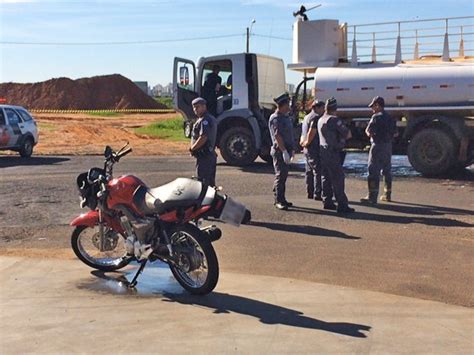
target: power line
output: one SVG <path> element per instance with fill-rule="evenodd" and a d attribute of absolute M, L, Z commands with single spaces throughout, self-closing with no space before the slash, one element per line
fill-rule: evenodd
<path fill-rule="evenodd" d="M 53 46 L 98 46 L 121 45 L 130 45 L 153 44 L 159 43 L 180 42 L 184 42 L 204 40 L 210 40 L 215 39 L 237 37 L 242 37 L 246 34 L 229 34 L 227 35 L 218 35 L 212 36 L 184 38 L 172 39 L 168 39 L 136 41 L 128 41 L 106 42 L 31 42 L 9 41 L 0 41 L 0 44 L 13 45 L 30 45 Z"/>
<path fill-rule="evenodd" d="M 252 34 L 252 36 L 266 38 L 282 40 L 292 41 L 292 39 L 290 38 L 276 36 L 270 35 L 264 35 L 256 34 Z"/>

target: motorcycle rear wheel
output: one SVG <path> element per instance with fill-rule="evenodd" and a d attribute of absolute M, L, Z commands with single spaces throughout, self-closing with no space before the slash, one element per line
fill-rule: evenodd
<path fill-rule="evenodd" d="M 124 241 L 124 237 L 119 233 L 109 229 L 105 228 L 106 239 L 103 252 L 100 249 L 99 225 L 93 227 L 85 226 L 77 226 L 74 230 L 71 237 L 71 246 L 76 256 L 87 265 L 95 269 L 107 272 L 117 270 L 123 268 L 131 262 L 132 258 L 127 256 Z"/>
<path fill-rule="evenodd" d="M 171 243 L 177 254 L 177 259 L 180 265 L 169 264 L 170 269 L 179 284 L 191 294 L 200 295 L 208 294 L 214 289 L 217 284 L 219 276 L 219 267 L 217 257 L 213 247 L 209 239 L 200 229 L 193 225 L 187 224 L 172 232 L 171 238 Z"/>

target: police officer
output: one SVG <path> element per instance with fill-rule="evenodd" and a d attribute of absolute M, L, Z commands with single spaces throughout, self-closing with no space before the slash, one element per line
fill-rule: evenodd
<path fill-rule="evenodd" d="M 220 65 L 213 65 L 212 72 L 208 74 L 204 83 L 202 91 L 203 96 L 207 102 L 209 112 L 213 115 L 217 115 L 217 99 L 219 91 L 221 90 L 222 78 L 218 75 L 220 71 Z"/>
<path fill-rule="evenodd" d="M 350 139 L 351 135 L 350 131 L 344 124 L 341 119 L 336 116 L 337 106 L 337 102 L 335 98 L 331 98 L 326 101 L 325 108 L 325 114 L 318 120 L 318 132 L 320 139 L 320 152 L 322 168 L 322 197 L 324 209 L 337 210 L 338 213 L 347 213 L 354 212 L 353 208 L 349 207 L 347 197 L 344 190 L 345 177 L 341 162 L 341 150 L 344 148 L 346 139 Z M 337 206 L 332 202 L 333 192 L 336 198 Z"/>
<path fill-rule="evenodd" d="M 216 119 L 212 115 L 208 113 L 206 100 L 200 97 L 198 97 L 192 101 L 193 110 L 198 118 L 194 124 L 192 130 L 190 152 L 196 159 L 196 174 L 198 178 L 202 179 L 204 183 L 215 187 L 216 166 L 217 156 L 215 152 L 215 148 L 217 131 L 217 124 Z"/>
<path fill-rule="evenodd" d="M 323 101 L 315 100 L 314 99 L 311 112 L 305 116 L 302 125 L 302 132 L 300 142 L 301 146 L 303 147 L 306 160 L 305 169 L 305 176 L 307 191 L 307 198 L 322 201 L 321 193 L 322 191 L 321 174 L 320 147 L 319 137 L 317 133 L 317 124 L 318 120 L 324 113 L 324 107 L 325 105 Z"/>
<path fill-rule="evenodd" d="M 285 199 L 285 186 L 289 170 L 291 158 L 293 154 L 294 145 L 293 136 L 293 126 L 292 121 L 289 115 L 290 109 L 289 103 L 290 99 L 288 94 L 285 93 L 273 99 L 277 105 L 277 110 L 269 117 L 269 126 L 272 143 L 271 153 L 275 172 L 275 178 L 273 188 L 275 199 L 275 208 L 282 210 L 286 210 L 293 205 Z"/>
<path fill-rule="evenodd" d="M 382 97 L 376 95 L 368 106 L 374 113 L 366 129 L 366 134 L 370 137 L 371 143 L 371 147 L 369 152 L 368 167 L 368 195 L 360 200 L 361 202 L 376 205 L 379 191 L 380 171 L 384 177 L 384 193 L 380 199 L 384 201 L 391 201 L 392 181 L 391 167 L 392 145 L 392 141 L 396 131 L 396 123 L 388 114 L 384 109 L 385 103 Z"/>

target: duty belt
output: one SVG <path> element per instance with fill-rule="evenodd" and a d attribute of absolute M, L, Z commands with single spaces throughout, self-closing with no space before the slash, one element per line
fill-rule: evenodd
<path fill-rule="evenodd" d="M 214 151 L 207 147 L 204 148 L 200 149 L 196 151 L 193 151 L 192 154 L 195 157 L 203 157 L 213 152 L 211 151 Z"/>

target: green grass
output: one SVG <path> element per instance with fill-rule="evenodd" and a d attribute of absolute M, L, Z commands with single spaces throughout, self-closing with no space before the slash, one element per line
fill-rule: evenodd
<path fill-rule="evenodd" d="M 169 140 L 174 141 L 187 141 L 188 139 L 184 136 L 183 129 L 183 119 L 179 116 L 175 117 L 135 129 L 136 133 Z"/>
<path fill-rule="evenodd" d="M 155 99 L 157 102 L 162 104 L 166 106 L 167 108 L 172 109 L 173 109 L 173 98 L 171 97 L 155 97 Z"/>
<path fill-rule="evenodd" d="M 99 111 L 95 112 L 89 112 L 88 114 L 92 116 L 107 117 L 115 117 L 120 115 L 120 114 L 116 112 L 106 111 Z"/>
<path fill-rule="evenodd" d="M 39 129 L 45 131 L 54 131 L 58 128 L 53 124 L 47 123 L 43 123 L 39 122 L 38 125 Z"/>

